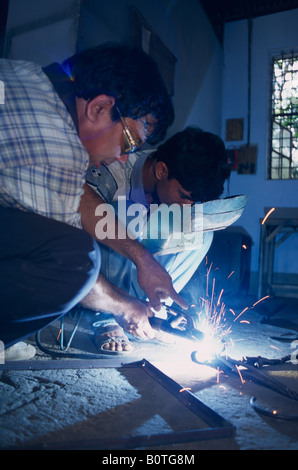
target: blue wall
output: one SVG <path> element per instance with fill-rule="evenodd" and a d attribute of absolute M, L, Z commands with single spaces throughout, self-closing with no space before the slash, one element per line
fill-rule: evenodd
<path fill-rule="evenodd" d="M 207 130 L 220 134 L 221 130 L 221 115 L 223 56 L 222 49 L 204 11 L 197 0 L 133 0 L 110 0 L 106 2 L 93 0 L 84 0 L 81 12 L 79 42 L 79 48 L 85 48 L 109 40 L 127 41 L 129 37 L 129 9 L 132 5 L 139 10 L 151 27 L 177 59 L 176 67 L 174 103 L 176 114 L 175 122 L 169 132 L 168 136 L 180 130 L 187 124 L 194 124 L 202 127 Z"/>
<path fill-rule="evenodd" d="M 251 64 L 251 100 L 250 143 L 258 145 L 258 152 L 257 171 L 256 175 L 239 175 L 233 171 L 230 187 L 231 193 L 246 193 L 249 197 L 247 208 L 241 220 L 242 226 L 249 232 L 253 239 L 252 262 L 251 268 L 254 273 L 258 268 L 259 234 L 260 228 L 259 221 L 264 215 L 264 207 L 298 207 L 298 180 L 270 181 L 266 179 L 267 171 L 268 141 L 269 103 L 270 84 L 269 79 L 269 67 L 271 54 L 284 50 L 298 49 L 298 9 L 257 18 L 253 20 L 252 35 Z M 225 28 L 224 51 L 224 69 L 223 92 L 222 121 L 222 137 L 225 137 L 226 118 L 245 118 L 244 141 L 234 142 L 227 142 L 226 145 L 243 145 L 247 143 L 248 104 L 248 22 L 244 20 L 226 24 Z M 298 236 L 294 235 L 283 245 L 277 251 L 275 271 L 282 273 L 298 273 Z"/>
<path fill-rule="evenodd" d="M 221 115 L 223 56 L 222 49 L 205 13 L 198 0 L 85 0 L 81 2 L 74 0 L 54 0 L 50 2 L 37 0 L 10 0 L 7 30 L 7 56 L 14 59 L 32 60 L 44 65 L 56 60 L 60 61 L 73 54 L 76 48 L 80 50 L 107 41 L 118 41 L 125 42 L 129 41 L 130 15 L 130 7 L 136 7 L 163 42 L 177 59 L 176 67 L 174 103 L 176 111 L 176 120 L 169 132 L 169 136 L 189 124 L 194 124 L 219 134 L 221 130 Z"/>
<path fill-rule="evenodd" d="M 75 52 L 76 47 L 84 48 L 109 40 L 127 41 L 129 37 L 129 9 L 132 4 L 137 8 L 164 43 L 177 58 L 174 103 L 176 111 L 176 121 L 169 131 L 168 136 L 190 124 L 196 125 L 225 137 L 225 124 L 227 118 L 245 118 L 244 140 L 232 144 L 241 145 L 246 143 L 247 128 L 248 58 L 248 36 L 247 21 L 239 21 L 226 24 L 224 46 L 220 45 L 204 11 L 197 0 L 97 0 L 83 0 L 80 13 L 77 0 L 53 0 L 47 3 L 36 0 L 10 0 L 7 53 L 9 57 L 36 61 L 43 65 L 54 60 L 61 60 Z M 256 273 L 258 268 L 259 234 L 259 220 L 264 214 L 264 207 L 281 206 L 298 207 L 297 195 L 298 181 L 266 181 L 268 105 L 269 83 L 268 79 L 270 55 L 282 49 L 298 48 L 298 9 L 258 18 L 253 21 L 252 48 L 251 119 L 251 143 L 258 145 L 257 175 L 239 175 L 233 171 L 230 184 L 230 194 L 247 194 L 249 198 L 247 208 L 239 222 L 253 238 L 251 270 Z M 280 272 L 298 272 L 298 236 L 279 248 L 276 269 Z"/>

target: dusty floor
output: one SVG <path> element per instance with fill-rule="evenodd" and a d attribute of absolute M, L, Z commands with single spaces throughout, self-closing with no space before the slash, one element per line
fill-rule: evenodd
<path fill-rule="evenodd" d="M 245 371 L 236 373 L 196 363 L 191 360 L 192 345 L 188 347 L 166 336 L 153 342 L 136 342 L 133 355 L 122 358 L 91 359 L 90 354 L 95 353 L 83 321 L 68 353 L 80 354 L 79 360 L 75 357 L 54 358 L 39 350 L 35 358 L 28 362 L 6 363 L 0 366 L 0 449 L 103 449 L 198 450 L 202 449 L 259 450 L 298 450 L 298 399 L 293 399 L 244 377 Z M 297 345 L 292 342 L 298 338 L 298 316 L 297 301 L 281 300 L 250 308 L 234 321 L 248 303 L 237 306 L 226 318 L 232 329 L 228 336 L 226 355 L 238 361 L 244 356 L 261 356 L 271 359 L 279 359 L 290 354 L 292 359 L 284 364 L 271 365 L 262 369 L 267 376 L 286 386 L 298 395 L 298 366 L 295 362 Z M 59 325 L 53 325 L 45 334 L 45 342 L 50 340 L 54 344 Z M 256 397 L 256 404 L 269 412 L 276 410 L 278 414 L 267 416 L 252 408 L 251 398 Z M 144 359 L 157 368 L 158 374 L 154 377 L 144 372 Z M 159 371 L 174 380 L 169 390 L 164 387 L 163 376 Z M 219 423 L 208 422 L 208 409 L 218 417 Z M 198 416 L 194 410 L 201 410 L 203 404 L 207 406 L 207 415 Z M 182 391 L 180 395 L 187 403 L 181 404 L 175 385 Z"/>

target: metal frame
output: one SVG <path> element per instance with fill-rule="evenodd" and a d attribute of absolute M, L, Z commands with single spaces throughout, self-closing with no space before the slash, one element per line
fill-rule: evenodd
<path fill-rule="evenodd" d="M 147 374 L 199 418 L 207 425 L 206 428 L 150 435 L 131 436 L 127 437 L 117 438 L 86 440 L 80 440 L 64 443 L 41 444 L 40 446 L 34 446 L 34 449 L 67 449 L 100 450 L 142 449 L 154 446 L 160 446 L 222 438 L 233 438 L 235 434 L 235 427 L 214 411 L 203 403 L 194 395 L 175 381 L 166 375 L 148 361 L 144 359 L 141 361 L 127 364 L 122 367 L 129 368 L 135 368 L 142 372 Z M 115 367 L 115 361 L 112 366 L 110 361 L 102 360 L 78 360 L 74 361 L 68 360 L 66 361 L 23 361 L 31 363 L 33 370 L 35 362 L 39 362 L 40 369 L 59 368 L 81 368 L 94 368 Z M 23 449 L 29 449 L 25 445 Z"/>
<path fill-rule="evenodd" d="M 188 409 L 209 426 L 202 429 L 194 429 L 183 431 L 149 435 L 134 436 L 111 439 L 93 440 L 69 443 L 67 448 L 75 448 L 93 450 L 98 450 L 145 449 L 152 446 L 160 446 L 222 438 L 232 438 L 235 434 L 235 427 L 214 411 L 203 403 L 190 392 L 158 369 L 145 359 L 134 363 L 128 364 L 124 367 L 130 367 L 137 368 L 147 374 L 156 381 L 170 393 L 179 401 L 185 405 Z"/>
<path fill-rule="evenodd" d="M 259 298 L 267 294 L 271 295 L 278 291 L 283 291 L 278 295 L 289 295 L 298 298 L 298 286 L 294 284 L 284 284 L 274 282 L 274 260 L 276 248 L 283 243 L 293 234 L 297 233 L 298 227 L 298 208 L 276 208 L 274 214 L 268 218 L 264 224 L 262 224 L 262 219 L 260 219 L 260 234 L 259 257 L 259 268 L 258 291 Z M 280 239 L 276 240 L 277 235 L 282 235 Z M 268 212 L 269 208 L 265 208 L 265 213 Z"/>

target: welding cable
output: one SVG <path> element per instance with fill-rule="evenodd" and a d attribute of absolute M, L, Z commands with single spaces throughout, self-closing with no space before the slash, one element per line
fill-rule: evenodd
<path fill-rule="evenodd" d="M 298 336 L 296 335 L 292 335 L 294 336 L 285 336 L 283 337 L 271 336 L 270 339 L 273 340 L 286 343 L 291 343 L 295 341 L 298 341 Z"/>
<path fill-rule="evenodd" d="M 250 400 L 250 404 L 255 411 L 263 415 L 280 420 L 294 421 L 298 421 L 298 415 L 285 415 L 280 413 L 275 410 L 270 411 L 260 407 L 261 406 L 256 405 L 256 398 L 253 396 Z"/>
<path fill-rule="evenodd" d="M 239 363 L 244 366 L 249 365 L 253 366 L 256 368 L 260 368 L 264 366 L 274 365 L 278 365 L 283 364 L 291 360 L 291 355 L 287 355 L 285 356 L 280 358 L 272 359 L 260 356 L 250 357 L 246 357 Z"/>
<path fill-rule="evenodd" d="M 291 399 L 298 401 L 298 394 L 295 392 L 279 384 L 268 377 L 262 376 L 262 372 L 259 370 L 265 365 L 273 365 L 282 364 L 290 360 L 291 355 L 289 355 L 279 359 L 269 359 L 258 356 L 259 357 L 247 357 L 242 361 L 236 361 L 229 358 L 225 358 L 221 356 L 218 356 L 208 363 L 213 367 L 219 365 L 224 369 L 226 369 L 235 372 L 236 363 L 243 366 L 246 370 L 244 371 L 252 381 L 256 381 L 273 390 L 276 392 L 286 396 Z M 250 400 L 250 404 L 255 411 L 266 416 L 280 420 L 297 421 L 298 417 L 297 415 L 283 415 L 275 410 L 269 411 L 256 405 L 256 398 L 253 396 Z M 207 362 L 202 362 L 197 359 L 196 354 L 196 350 L 191 354 L 191 359 L 198 364 L 207 364 Z"/>

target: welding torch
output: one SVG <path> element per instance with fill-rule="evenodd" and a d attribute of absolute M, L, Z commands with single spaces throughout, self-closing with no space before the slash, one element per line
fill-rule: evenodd
<path fill-rule="evenodd" d="M 169 306 L 163 303 L 162 308 L 166 310 L 167 314 L 167 319 L 163 319 L 155 316 L 148 319 L 152 327 L 152 328 L 158 331 L 162 331 L 182 338 L 194 341 L 202 341 L 204 338 L 204 333 L 197 328 L 195 322 L 195 316 L 190 309 L 184 310 L 179 307 Z"/>

